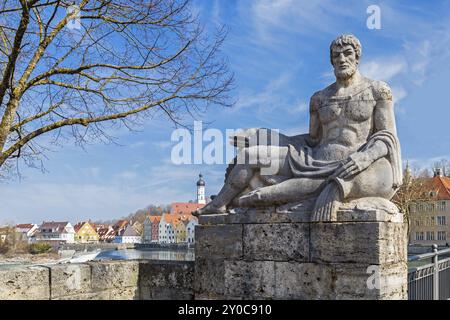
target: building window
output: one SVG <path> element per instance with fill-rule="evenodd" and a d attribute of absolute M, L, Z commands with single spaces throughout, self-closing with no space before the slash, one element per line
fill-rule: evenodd
<path fill-rule="evenodd" d="M 426 240 L 429 241 L 435 240 L 434 236 L 434 232 L 432 231 L 427 231 L 426 236 Z"/>
<path fill-rule="evenodd" d="M 424 233 L 422 232 L 416 232 L 416 240 L 424 240 Z"/>
<path fill-rule="evenodd" d="M 437 219 L 437 224 L 442 226 L 445 225 L 446 225 L 446 216 L 438 216 Z"/>
<path fill-rule="evenodd" d="M 437 203 L 437 209 L 440 211 L 445 211 L 446 209 L 446 202 L 444 201 L 440 201 L 442 202 Z"/>
<path fill-rule="evenodd" d="M 430 226 L 434 226 L 436 222 L 435 221 L 435 217 L 433 216 L 431 217 L 430 218 Z"/>
<path fill-rule="evenodd" d="M 438 240 L 446 240 L 446 232 L 444 231 L 438 231 Z"/>
<path fill-rule="evenodd" d="M 420 220 L 416 220 L 416 226 L 420 226 Z"/>

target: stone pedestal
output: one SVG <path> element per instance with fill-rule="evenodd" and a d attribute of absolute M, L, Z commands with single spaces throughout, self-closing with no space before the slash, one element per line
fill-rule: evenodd
<path fill-rule="evenodd" d="M 285 211 L 274 208 L 240 210 L 236 213 L 201 216 L 195 231 L 196 238 L 194 290 L 196 299 L 407 299 L 407 246 L 406 227 L 403 223 L 402 215 L 388 206 L 371 209 L 355 205 L 340 209 L 335 222 L 310 222 L 310 211 Z"/>

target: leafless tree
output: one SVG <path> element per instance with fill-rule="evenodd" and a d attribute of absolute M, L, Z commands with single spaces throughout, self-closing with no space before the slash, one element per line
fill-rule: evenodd
<path fill-rule="evenodd" d="M 0 7 L 0 173 L 4 176 L 17 168 L 19 158 L 29 165 L 40 166 L 50 143 L 61 144 L 72 138 L 79 146 L 91 141 L 109 141 L 112 137 L 110 133 L 120 126 L 135 128 L 146 120 L 165 115 L 175 124 L 182 124 L 186 116 L 198 116 L 210 105 L 231 106 L 228 94 L 232 84 L 232 76 L 220 51 L 225 34 L 223 29 L 207 37 L 192 9 L 188 0 L 82 0 L 74 2 L 59 0 L 3 0 Z M 44 133 L 45 143 L 41 141 Z"/>
<path fill-rule="evenodd" d="M 436 169 L 440 169 L 443 176 L 447 176 L 450 175 L 450 161 L 449 161 L 446 159 L 441 159 L 440 161 L 436 161 L 433 165 L 433 171 L 436 171 Z"/>
<path fill-rule="evenodd" d="M 412 206 L 419 203 L 429 201 L 431 198 L 428 181 L 430 177 L 428 170 L 421 170 L 416 167 L 411 170 L 410 171 L 408 166 L 404 173 L 403 183 L 398 190 L 394 196 L 392 200 L 398 207 L 401 213 L 403 213 L 404 219 L 407 224 L 408 228 L 408 236 L 409 238 L 410 224 L 410 214 Z"/>

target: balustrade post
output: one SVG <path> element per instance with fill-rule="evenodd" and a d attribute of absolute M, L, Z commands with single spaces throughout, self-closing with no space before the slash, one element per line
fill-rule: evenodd
<path fill-rule="evenodd" d="M 432 246 L 434 254 L 435 254 L 433 257 L 434 268 L 433 283 L 433 300 L 439 300 L 439 274 L 438 255 L 438 248 L 437 244 L 433 244 Z"/>

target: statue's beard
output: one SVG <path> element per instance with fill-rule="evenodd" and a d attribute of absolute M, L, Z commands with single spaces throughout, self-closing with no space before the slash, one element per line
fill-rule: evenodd
<path fill-rule="evenodd" d="M 343 70 L 342 70 L 338 68 L 334 68 L 334 73 L 337 79 L 340 80 L 347 80 L 352 77 L 355 73 L 357 69 L 358 68 L 354 65 L 350 65 L 349 67 Z"/>

